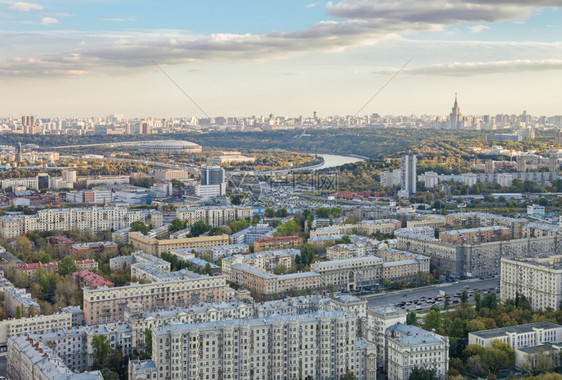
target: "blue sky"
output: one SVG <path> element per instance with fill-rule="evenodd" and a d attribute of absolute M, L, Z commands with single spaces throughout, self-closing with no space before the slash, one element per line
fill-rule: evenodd
<path fill-rule="evenodd" d="M 124 113 L 128 116 L 203 116 L 155 66 L 154 61 L 211 115 L 309 115 L 315 110 L 321 115 L 351 115 L 413 55 L 413 60 L 363 112 L 386 114 L 448 114 L 455 91 L 459 94 L 460 109 L 466 114 L 520 113 L 524 109 L 535 115 L 561 114 L 562 70 L 562 0 L 352 0 L 316 1 L 284 0 L 114 1 L 62 0 L 26 2 L 0 0 L 0 115 L 80 116 Z"/>

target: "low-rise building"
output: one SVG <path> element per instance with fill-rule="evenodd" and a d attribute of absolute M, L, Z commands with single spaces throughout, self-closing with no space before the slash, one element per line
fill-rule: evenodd
<path fill-rule="evenodd" d="M 273 237 L 256 239 L 254 242 L 254 252 L 267 251 L 271 250 L 292 249 L 298 248 L 304 243 L 304 239 L 298 236 L 286 236 L 282 237 Z"/>
<path fill-rule="evenodd" d="M 73 279 L 76 284 L 81 288 L 92 288 L 94 289 L 102 286 L 109 287 L 113 287 L 114 284 L 101 276 L 94 273 L 89 270 L 81 270 L 73 273 Z"/>
<path fill-rule="evenodd" d="M 468 334 L 468 343 L 478 345 L 484 347 L 491 347 L 493 342 L 497 340 L 506 343 L 515 350 L 525 347 L 531 347 L 538 346 L 545 343 L 555 343 L 562 342 L 562 326 L 549 322 L 537 322 L 528 324 L 472 332 Z"/>
<path fill-rule="evenodd" d="M 25 289 L 17 288 L 6 288 L 4 292 L 5 311 L 9 316 L 18 318 L 21 317 L 34 316 L 40 314 L 40 305 L 32 298 L 30 293 L 27 293 Z"/>
<path fill-rule="evenodd" d="M 80 243 L 73 244 L 71 247 L 71 254 L 74 256 L 97 256 L 101 254 L 114 254 L 118 252 L 118 244 L 113 242 L 105 241 L 100 242 Z"/>

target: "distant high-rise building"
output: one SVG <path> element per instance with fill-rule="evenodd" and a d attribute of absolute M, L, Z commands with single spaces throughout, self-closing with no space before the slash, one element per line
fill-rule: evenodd
<path fill-rule="evenodd" d="M 140 133 L 143 134 L 151 134 L 151 128 L 150 124 L 146 121 L 143 121 L 141 124 Z"/>
<path fill-rule="evenodd" d="M 66 182 L 75 183 L 76 183 L 77 179 L 77 172 L 74 170 L 63 170 L 62 173 L 62 180 Z"/>
<path fill-rule="evenodd" d="M 562 143 L 562 130 L 557 130 L 555 134 L 555 142 L 557 145 L 561 145 Z"/>
<path fill-rule="evenodd" d="M 50 179 L 49 174 L 45 173 L 39 173 L 37 178 L 38 180 L 38 188 L 39 190 L 48 189 L 49 187 L 49 183 Z"/>
<path fill-rule="evenodd" d="M 519 157 L 517 160 L 517 171 L 520 172 L 525 173 L 527 170 L 527 162 L 525 158 L 523 158 Z"/>
<path fill-rule="evenodd" d="M 493 174 L 495 171 L 495 161 L 491 160 L 486 160 L 485 163 L 485 173 L 488 174 Z"/>
<path fill-rule="evenodd" d="M 35 116 L 22 116 L 21 121 L 22 126 L 24 135 L 25 134 L 34 134 L 35 132 L 35 126 L 36 122 L 35 120 Z"/>
<path fill-rule="evenodd" d="M 409 195 L 416 193 L 416 183 L 417 177 L 416 173 L 417 165 L 417 157 L 414 155 L 405 155 L 401 157 L 400 182 L 402 191 L 407 191 Z"/>
<path fill-rule="evenodd" d="M 23 162 L 23 150 L 21 142 L 18 143 L 17 161 L 19 162 Z"/>
<path fill-rule="evenodd" d="M 219 166 L 211 165 L 201 165 L 201 185 L 219 185 L 225 182 L 225 173 L 224 169 Z"/>
<path fill-rule="evenodd" d="M 450 129 L 460 129 L 464 126 L 464 122 L 462 114 L 460 113 L 460 109 L 458 105 L 457 96 L 455 93 L 455 100 L 450 117 Z"/>

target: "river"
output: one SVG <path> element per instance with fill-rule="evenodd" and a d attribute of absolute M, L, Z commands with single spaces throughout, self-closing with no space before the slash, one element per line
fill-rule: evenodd
<path fill-rule="evenodd" d="M 344 165 L 346 164 L 364 161 L 365 159 L 357 157 L 327 154 L 317 154 L 317 156 L 322 157 L 324 161 L 322 165 L 313 169 L 314 170 L 319 170 L 328 168 L 332 168 Z"/>

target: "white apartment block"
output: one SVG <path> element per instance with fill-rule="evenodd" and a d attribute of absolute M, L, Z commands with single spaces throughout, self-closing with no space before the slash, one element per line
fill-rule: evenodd
<path fill-rule="evenodd" d="M 558 255 L 542 259 L 526 258 L 501 259 L 500 292 L 500 298 L 504 301 L 508 299 L 515 300 L 518 293 L 526 297 L 533 310 L 545 309 L 550 308 L 557 311 L 562 300 L 562 265 L 560 265 L 560 260 L 562 256 Z"/>
<path fill-rule="evenodd" d="M 476 344 L 485 347 L 491 347 L 492 343 L 497 340 L 508 344 L 515 350 L 520 348 L 537 346 L 546 343 L 557 343 L 562 341 L 562 326 L 549 322 L 537 322 L 523 325 L 506 327 L 469 333 L 468 338 L 468 344 Z"/>
<path fill-rule="evenodd" d="M 207 207 L 189 207 L 177 209 L 176 214 L 178 218 L 187 221 L 187 224 L 192 225 L 197 221 L 201 221 L 212 226 L 218 226 L 227 225 L 236 220 L 242 218 L 248 218 L 252 217 L 252 208 L 248 207 L 226 206 L 223 207 L 219 206 L 211 206 Z"/>
<path fill-rule="evenodd" d="M 394 380 L 407 380 L 415 367 L 434 370 L 438 379 L 443 380 L 447 379 L 447 374 L 449 367 L 449 343 L 448 338 L 422 329 L 418 327 L 406 325 L 402 323 L 398 323 L 386 329 L 386 345 L 387 349 L 386 356 L 388 364 L 388 378 Z"/>
<path fill-rule="evenodd" d="M 386 358 L 386 331 L 389 327 L 398 323 L 406 323 L 406 313 L 404 310 L 385 305 L 372 308 L 367 310 L 367 316 L 362 325 L 363 337 L 370 343 L 375 344 L 377 355 L 377 363 L 383 365 L 386 369 L 388 365 Z"/>
<path fill-rule="evenodd" d="M 29 215 L 7 216 L 0 217 L 0 236 L 4 238 L 10 239 L 26 233 L 29 231 L 68 231 L 75 229 L 82 231 L 98 232 L 112 230 L 118 230 L 129 226 L 129 221 L 127 215 L 127 209 L 122 207 L 93 207 L 91 208 L 49 209 L 39 210 L 36 215 Z"/>
<path fill-rule="evenodd" d="M 177 379 L 198 380 L 202 378 L 239 380 L 244 379 L 303 379 L 308 376 L 318 380 L 331 379 L 338 379 L 349 370 L 359 379 L 374 380 L 376 375 L 376 355 L 373 347 L 360 339 L 358 334 L 359 328 L 356 317 L 337 312 L 320 312 L 310 315 L 290 316 L 275 316 L 271 318 L 205 323 L 195 325 L 177 324 L 153 329 L 153 351 L 152 360 L 147 362 L 131 361 L 129 365 L 129 378 L 138 380 L 149 379 Z"/>

